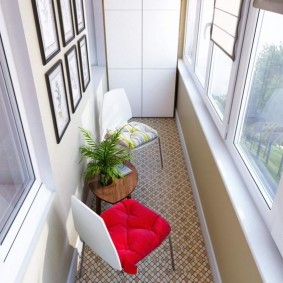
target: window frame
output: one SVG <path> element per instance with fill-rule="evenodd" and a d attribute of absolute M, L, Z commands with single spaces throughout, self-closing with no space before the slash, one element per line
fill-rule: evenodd
<path fill-rule="evenodd" d="M 9 254 L 9 252 L 19 232 L 35 198 L 42 184 L 40 177 L 35 155 L 32 144 L 31 135 L 23 106 L 23 102 L 21 96 L 17 94 L 19 94 L 19 87 L 15 78 L 15 72 L 13 77 L 13 72 L 11 69 L 11 65 L 14 65 L 9 62 L 9 56 L 6 51 L 8 47 L 5 48 L 5 41 L 2 37 L 3 48 L 5 53 L 3 54 L 4 58 L 3 59 L 1 55 L 1 60 L 6 61 L 4 69 L 2 68 L 4 75 L 7 79 L 9 77 L 11 81 L 11 86 L 8 86 L 8 91 L 13 91 L 12 95 L 14 96 L 14 100 L 13 110 L 18 112 L 20 121 L 23 131 L 24 135 L 21 139 L 25 139 L 27 146 L 32 168 L 34 175 L 34 181 L 28 192 L 25 196 L 23 201 L 13 221 L 5 235 L 3 239 L 2 243 L 0 247 L 0 262 L 5 262 L 5 261 Z"/>
<path fill-rule="evenodd" d="M 214 56 L 215 56 L 214 50 L 215 52 L 215 48 L 218 48 L 220 52 L 224 55 L 230 60 L 232 59 L 224 53 L 216 44 L 213 44 L 213 51 L 211 57 L 211 61 L 210 70 L 209 75 L 210 73 L 210 79 L 208 83 L 207 96 L 210 103 L 214 110 L 218 116 L 222 124 L 224 122 L 224 118 L 226 117 L 225 113 L 227 108 L 226 105 L 227 105 L 228 95 L 227 95 L 226 100 L 224 112 L 222 115 L 223 115 L 223 119 L 220 118 L 219 115 L 218 111 L 215 106 L 210 95 L 212 95 L 211 89 L 212 87 L 212 80 L 211 78 L 214 74 L 214 72 L 212 72 L 213 62 L 215 60 Z M 233 62 L 232 65 L 230 74 L 230 78 L 233 70 L 233 64 L 234 66 Z M 227 94 L 229 93 L 229 88 L 231 85 L 231 83 L 230 83 L 227 90 Z"/>
<path fill-rule="evenodd" d="M 194 37 L 193 35 L 194 41 L 192 51 L 193 52 L 192 61 L 191 63 L 186 55 L 186 51 L 187 39 L 185 36 L 184 45 L 185 47 L 183 51 L 183 56 L 185 64 L 189 70 L 196 87 L 203 97 L 204 97 L 206 90 L 207 90 L 209 77 L 208 75 L 210 67 L 210 59 L 212 50 L 212 46 L 211 42 L 210 45 L 208 53 L 208 64 L 209 68 L 207 68 L 206 73 L 205 81 L 204 84 L 204 88 L 202 85 L 197 75 L 196 74 L 196 61 L 197 49 L 198 37 L 200 25 L 198 23 L 201 21 L 202 2 L 197 0 L 197 4 L 196 13 L 197 14 L 196 19 L 197 23 L 195 24 Z M 186 14 L 185 35 L 187 36 L 188 33 L 187 28 L 187 19 L 189 15 L 189 4 L 190 0 L 189 0 L 187 9 Z M 211 27 L 210 25 L 209 30 Z"/>
<path fill-rule="evenodd" d="M 263 280 L 267 280 L 271 277 L 279 282 L 283 277 L 282 267 L 283 257 L 282 235 L 283 231 L 282 222 L 283 218 L 282 215 L 283 177 L 281 177 L 273 203 L 272 208 L 268 207 L 257 186 L 242 160 L 238 151 L 234 143 L 234 138 L 236 133 L 241 104 L 243 96 L 253 43 L 257 22 L 257 18 L 260 10 L 253 7 L 252 1 L 244 0 L 241 15 L 241 20 L 239 28 L 239 34 L 236 49 L 236 59 L 239 58 L 238 69 L 235 79 L 234 89 L 227 126 L 227 135 L 222 135 L 218 128 L 214 127 L 216 124 L 206 104 L 194 78 L 192 66 L 189 65 L 185 54 L 185 45 L 183 51 L 183 59 L 179 63 L 179 74 L 185 85 L 187 93 L 192 103 L 209 147 L 220 175 L 226 188 L 227 195 L 229 198 L 242 230 L 257 267 Z M 186 44 L 186 37 L 183 43 Z"/>
<path fill-rule="evenodd" d="M 38 151 L 34 145 L 28 118 L 25 106 L 24 97 L 21 91 L 20 81 L 19 81 L 14 57 L 12 52 L 13 50 L 10 43 L 9 36 L 0 3 L 0 32 L 2 39 L 6 59 L 9 70 L 9 75 L 11 79 L 17 104 L 18 110 L 29 151 L 29 155 L 31 160 L 35 179 L 33 185 L 26 197 L 24 202 L 0 247 L 0 271 L 1 277 L 4 281 L 11 282 L 20 281 L 34 249 L 52 203 L 54 198 L 54 188 L 51 186 L 53 181 L 47 181 L 48 189 L 42 182 L 38 160 L 44 158 L 38 155 Z M 45 171 L 48 170 L 47 163 L 45 165 Z M 45 146 L 41 143 L 41 149 Z M 37 130 L 42 130 L 38 128 Z"/>
<path fill-rule="evenodd" d="M 188 37 L 187 20 L 189 17 L 189 8 L 190 0 L 187 1 L 186 15 L 185 20 L 184 39 L 183 58 L 187 68 L 192 72 L 194 72 L 194 68 L 196 57 L 196 46 L 195 42 L 197 41 L 198 28 L 196 28 L 196 24 L 195 23 L 193 38 L 194 43 L 192 45 L 192 54 L 191 63 L 187 55 L 186 50 L 187 52 L 187 39 Z M 201 1 L 195 0 L 193 1 L 196 1 L 196 21 L 199 22 L 200 14 L 199 12 L 200 8 Z"/>
<path fill-rule="evenodd" d="M 208 89 L 209 79 L 209 72 L 211 64 L 212 53 L 213 45 L 210 39 L 209 41 L 209 45 L 207 57 L 207 67 L 205 76 L 204 81 L 204 86 L 202 86 L 202 84 L 198 75 L 197 64 L 198 47 L 200 39 L 199 39 L 201 24 L 200 25 L 202 18 L 202 13 L 205 6 L 205 2 L 203 2 L 207 0 L 201 0 L 203 1 L 199 1 L 199 5 L 197 10 L 198 16 L 198 21 L 195 26 L 199 27 L 195 29 L 197 29 L 196 40 L 194 43 L 194 53 L 195 51 L 194 57 L 194 59 L 195 57 L 193 69 L 194 67 L 194 74 L 198 82 L 198 84 L 202 91 L 202 95 L 206 93 Z M 209 33 L 210 35 L 212 24 L 213 18 L 213 14 L 212 16 L 211 23 L 207 22 L 205 25 L 205 28 L 203 36 L 204 36 Z"/>
<path fill-rule="evenodd" d="M 252 47 L 255 40 L 258 41 L 260 34 L 256 35 L 256 31 L 258 20 L 260 16 L 260 10 L 253 8 L 251 8 L 248 15 L 249 19 L 247 22 L 246 32 L 244 40 L 243 49 L 249 51 L 242 54 L 241 59 L 239 73 L 237 82 L 235 90 L 235 93 L 239 93 L 242 94 L 234 97 L 233 107 L 231 110 L 231 114 L 230 125 L 231 129 L 228 132 L 227 138 L 225 142 L 232 156 L 239 171 L 242 176 L 253 199 L 260 213 L 269 229 L 271 229 L 271 225 L 272 221 L 271 216 L 271 208 L 270 206 L 263 197 L 253 177 L 244 162 L 234 142 L 237 132 L 237 128 L 238 124 L 243 118 L 244 111 L 240 109 L 244 98 L 246 81 L 251 78 L 248 78 L 249 74 L 249 67 L 250 61 L 256 59 L 250 56 L 256 57 L 253 53 Z"/>
<path fill-rule="evenodd" d="M 270 206 L 263 197 L 261 192 L 236 147 L 234 141 L 237 131 L 239 116 L 244 111 L 239 111 L 244 97 L 245 86 L 250 62 L 250 57 L 253 51 L 253 44 L 255 36 L 256 37 L 258 17 L 260 17 L 260 10 L 253 7 L 252 2 L 248 1 L 243 1 L 243 5 L 241 13 L 241 22 L 239 23 L 238 38 L 235 51 L 235 60 L 232 67 L 225 109 L 222 122 L 220 119 L 208 95 L 208 91 L 209 83 L 205 89 L 202 90 L 194 72 L 195 59 L 191 64 L 186 55 L 186 37 L 184 41 L 183 60 L 196 87 L 204 103 L 226 146 L 237 168 L 241 175 L 256 206 L 269 230 L 271 230 L 272 222 L 272 215 Z M 281 181 L 278 186 L 278 191 L 283 189 L 283 182 L 281 177 Z M 187 35 L 187 25 L 185 22 L 185 35 Z M 187 17 L 188 15 L 189 5 L 187 6 Z M 194 57 L 196 53 L 196 46 L 194 49 Z M 212 50 L 210 62 L 211 63 L 213 52 Z M 208 68 L 210 73 L 211 64 Z M 198 42 L 195 40 L 194 45 Z"/>
<path fill-rule="evenodd" d="M 242 49 L 241 48 L 243 39 L 243 35 L 245 31 L 245 26 L 244 24 L 247 18 L 248 8 L 248 4 L 244 0 L 243 7 L 241 13 L 241 21 L 239 25 L 239 34 L 235 51 L 235 59 L 233 63 L 231 72 L 229 85 L 226 99 L 225 110 L 223 114 L 223 120 L 221 120 L 208 94 L 209 89 L 210 85 L 210 78 L 211 66 L 213 54 L 213 49 L 216 44 L 210 41 L 210 45 L 208 57 L 208 66 L 206 76 L 205 84 L 204 89 L 199 81 L 195 71 L 198 37 L 198 24 L 196 24 L 194 40 L 193 56 L 194 60 L 190 63 L 189 59 L 187 57 L 186 52 L 187 38 L 185 38 L 184 42 L 183 57 L 185 64 L 189 70 L 191 76 L 199 92 L 202 96 L 204 102 L 219 132 L 221 136 L 225 139 L 228 133 L 228 128 L 230 119 L 230 115 L 233 101 L 233 96 L 238 73 L 239 64 L 240 60 L 239 60 L 241 53 Z M 199 23 L 200 19 L 201 6 L 202 1 L 198 1 L 196 21 L 197 20 Z M 187 20 L 189 13 L 189 1 L 188 3 L 186 16 L 185 31 L 185 35 L 187 36 Z M 230 57 L 221 50 L 225 56 Z"/>
<path fill-rule="evenodd" d="M 18 106 L 11 78 L 7 60 L 5 53 L 3 44 L 2 39 L 0 33 L 0 62 L 1 66 L 0 75 L 3 81 L 2 90 L 7 94 L 4 94 L 3 101 L 4 109 L 7 109 L 7 117 L 10 121 L 10 128 L 13 128 L 14 135 L 18 137 L 18 139 L 13 139 L 14 147 L 18 146 L 21 149 L 17 152 L 22 152 L 22 156 L 18 156 L 23 158 L 22 163 L 26 163 L 26 170 L 28 175 L 30 179 L 26 187 L 22 188 L 21 192 L 18 192 L 19 196 L 15 198 L 16 203 L 14 207 L 9 209 L 10 210 L 8 218 L 3 218 L 6 222 L 2 228 L 0 239 L 0 244 L 5 241 L 5 238 L 17 215 L 30 190 L 33 186 L 35 178 L 32 161 L 31 161 L 29 149 L 27 144 L 26 139 Z"/>
<path fill-rule="evenodd" d="M 184 33 L 184 44 L 183 57 L 186 58 L 187 66 L 189 68 L 193 67 L 195 63 L 195 59 L 196 49 L 195 51 L 196 45 L 194 44 L 192 44 L 192 58 L 190 59 L 187 55 L 187 50 L 188 50 L 187 46 L 187 42 L 188 38 L 187 36 L 189 32 L 187 28 L 187 20 L 189 17 L 189 9 L 187 6 L 186 11 L 186 17 L 185 15 L 186 21 Z M 196 20 L 198 23 L 199 19 L 199 13 L 197 13 L 198 10 L 201 2 L 197 0 L 192 0 L 196 2 Z M 194 26 L 193 34 L 192 39 L 193 37 L 193 42 L 196 42 L 197 38 L 197 33 L 198 29 Z M 190 1 L 186 2 L 189 3 L 189 2 Z M 188 6 L 190 5 L 188 4 L 187 4 Z"/>

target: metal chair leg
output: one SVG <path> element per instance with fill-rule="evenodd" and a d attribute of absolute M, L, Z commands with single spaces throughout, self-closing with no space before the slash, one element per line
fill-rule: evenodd
<path fill-rule="evenodd" d="M 162 155 L 161 142 L 159 136 L 158 139 L 159 147 L 160 155 L 161 167 L 163 170 L 163 159 Z"/>
<path fill-rule="evenodd" d="M 170 234 L 168 238 L 169 240 L 170 251 L 171 257 L 171 262 L 173 271 L 175 271 L 175 266 L 174 259 L 173 250 L 171 238 L 171 236 Z"/>
<path fill-rule="evenodd" d="M 123 270 L 120 272 L 121 278 L 122 276 L 121 282 L 124 283 L 125 281 L 125 274 Z"/>
<path fill-rule="evenodd" d="M 85 243 L 83 240 L 82 254 L 81 252 L 81 259 L 79 273 L 79 279 L 80 279 L 82 274 L 82 270 L 84 258 Z"/>

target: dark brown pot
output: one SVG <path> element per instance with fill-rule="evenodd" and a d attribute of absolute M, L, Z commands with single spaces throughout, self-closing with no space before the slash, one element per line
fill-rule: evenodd
<path fill-rule="evenodd" d="M 112 178 L 111 178 L 107 180 L 106 179 L 106 175 L 102 173 L 100 173 L 100 182 L 103 186 L 107 186 L 112 184 L 113 182 Z"/>

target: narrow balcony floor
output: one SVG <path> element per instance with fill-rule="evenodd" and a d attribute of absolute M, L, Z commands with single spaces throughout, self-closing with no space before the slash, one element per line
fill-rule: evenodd
<path fill-rule="evenodd" d="M 169 245 L 167 240 L 157 249 L 139 264 L 139 270 L 137 275 L 126 275 L 126 282 L 150 282 L 154 283 L 175 282 L 186 283 L 195 282 L 199 283 L 204 282 L 213 282 L 212 273 L 209 264 L 202 234 L 187 171 L 184 160 L 175 120 L 174 118 L 144 118 L 132 120 L 145 123 L 151 126 L 157 130 L 160 136 L 163 156 L 164 168 L 161 170 L 158 142 L 133 153 L 134 158 L 132 162 L 137 169 L 139 176 L 138 186 L 131 196 L 151 208 L 163 216 L 170 223 L 172 230 L 171 234 L 173 246 L 176 272 L 172 271 Z M 121 278 L 118 271 L 114 270 L 92 252 L 86 245 L 84 263 L 81 279 L 77 279 L 77 283 L 88 282 L 121 282 Z M 109 205 L 102 201 L 102 211 L 106 209 Z M 95 198 L 91 208 L 95 210 Z"/>

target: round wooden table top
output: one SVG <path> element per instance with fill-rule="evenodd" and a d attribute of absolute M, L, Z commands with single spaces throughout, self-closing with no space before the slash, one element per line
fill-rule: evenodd
<path fill-rule="evenodd" d="M 116 181 L 111 184 L 107 186 L 104 186 L 100 183 L 98 175 L 93 178 L 93 179 L 89 181 L 89 186 L 90 190 L 94 193 L 94 195 L 100 199 L 109 203 L 114 204 L 122 200 L 127 197 L 134 191 L 138 181 L 138 174 L 136 169 L 130 162 L 126 162 L 125 165 L 133 171 L 125 176 L 126 177 L 121 178 L 117 178 Z"/>

